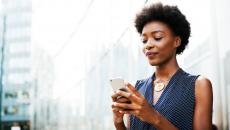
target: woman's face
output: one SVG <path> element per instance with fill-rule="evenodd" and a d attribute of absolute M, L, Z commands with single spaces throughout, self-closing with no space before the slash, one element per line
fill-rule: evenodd
<path fill-rule="evenodd" d="M 152 21 L 154 22 L 147 23 L 144 27 L 141 34 L 143 45 L 143 51 L 148 59 L 149 63 L 153 66 L 157 66 L 162 65 L 166 63 L 175 56 L 176 56 L 176 49 L 180 44 L 180 39 L 179 37 L 174 35 L 171 30 L 167 25 L 162 22 L 156 21 Z"/>

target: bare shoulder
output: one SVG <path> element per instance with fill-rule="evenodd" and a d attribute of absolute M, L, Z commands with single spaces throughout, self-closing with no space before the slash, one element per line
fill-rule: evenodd
<path fill-rule="evenodd" d="M 208 97 L 212 96 L 212 85 L 211 81 L 207 78 L 202 76 L 199 76 L 196 81 L 195 84 L 195 93 L 196 97 L 203 97 L 208 96 Z"/>
<path fill-rule="evenodd" d="M 212 85 L 210 80 L 202 76 L 200 76 L 196 79 L 195 86 L 195 104 L 193 124 L 193 128 L 196 130 L 211 130 L 212 122 L 212 112 L 213 100 Z"/>
<path fill-rule="evenodd" d="M 202 90 L 211 89 L 212 89 L 212 85 L 210 80 L 208 78 L 201 76 L 199 76 L 196 81 L 195 83 L 196 89 Z"/>

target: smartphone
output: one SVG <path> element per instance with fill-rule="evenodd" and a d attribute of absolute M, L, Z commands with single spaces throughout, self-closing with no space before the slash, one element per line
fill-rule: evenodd
<path fill-rule="evenodd" d="M 118 90 L 126 91 L 124 80 L 125 79 L 119 78 L 113 78 L 115 79 L 110 79 L 110 83 L 114 92 Z"/>
<path fill-rule="evenodd" d="M 119 90 L 123 91 L 128 92 L 126 88 L 125 89 L 125 84 L 123 79 L 121 78 L 113 78 L 115 79 L 110 79 L 110 83 L 114 92 L 118 90 Z M 123 96 L 118 96 L 116 102 L 123 103 L 131 104 L 130 103 L 132 102 L 126 98 L 122 97 Z"/>

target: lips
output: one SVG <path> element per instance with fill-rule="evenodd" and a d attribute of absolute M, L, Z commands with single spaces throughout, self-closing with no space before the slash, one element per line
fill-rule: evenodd
<path fill-rule="evenodd" d="M 146 56 L 149 58 L 151 58 L 155 57 L 158 53 L 156 52 L 146 52 Z"/>

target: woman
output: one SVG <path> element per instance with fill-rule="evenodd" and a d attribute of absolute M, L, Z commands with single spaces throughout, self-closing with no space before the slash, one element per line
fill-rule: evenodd
<path fill-rule="evenodd" d="M 148 6 L 144 7 L 140 13 L 136 15 L 135 26 L 142 39 L 143 45 L 143 51 L 148 60 L 149 64 L 156 67 L 154 74 L 149 78 L 137 81 L 135 87 L 128 83 L 126 85 L 129 92 L 122 91 L 118 91 L 112 95 L 113 103 L 112 105 L 114 124 L 117 130 L 124 130 L 128 129 L 135 130 L 192 130 L 212 130 L 212 108 L 213 98 L 211 82 L 207 78 L 196 75 L 192 75 L 184 71 L 179 66 L 177 62 L 176 55 L 182 53 L 187 45 L 190 34 L 190 25 L 184 16 L 176 6 L 163 5 L 159 3 Z M 123 118 L 124 114 L 128 114 L 128 122 L 126 127 Z M 127 103 L 128 101 L 132 103 Z"/>

